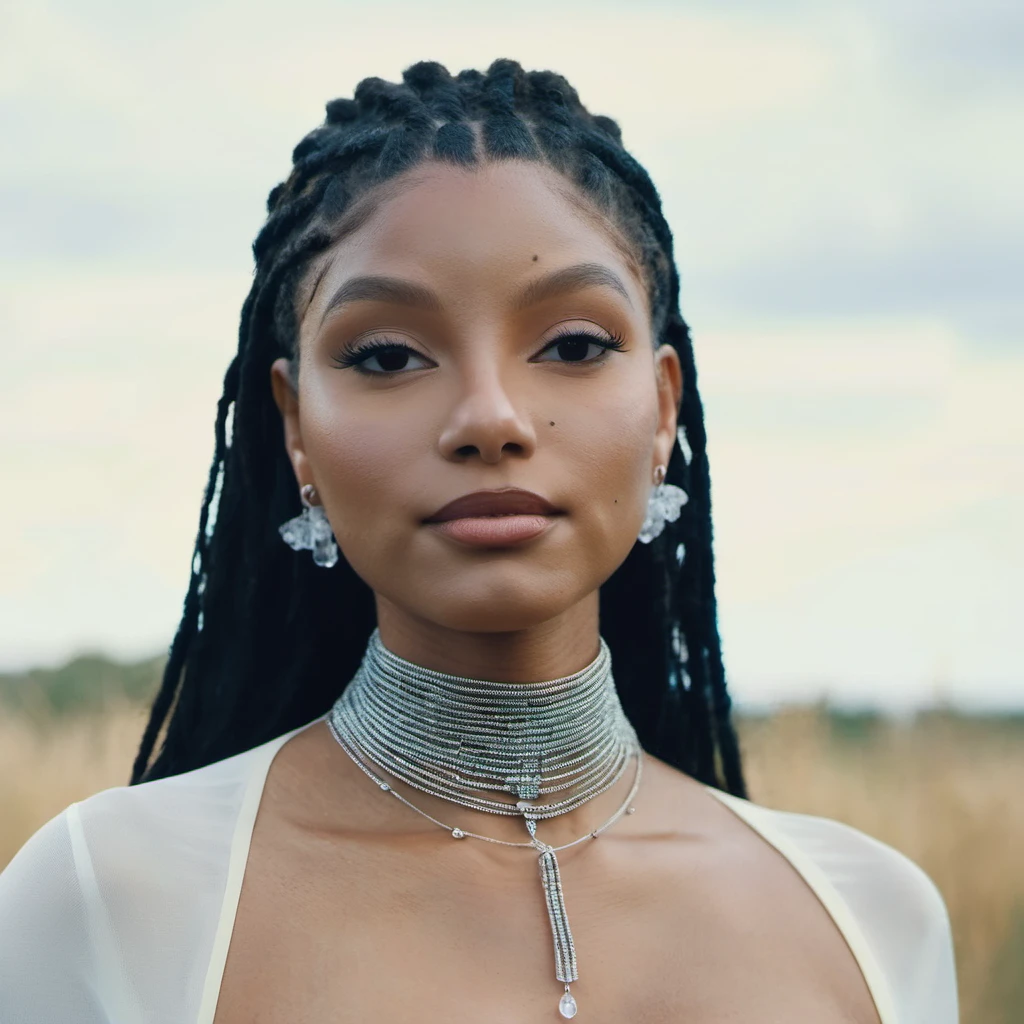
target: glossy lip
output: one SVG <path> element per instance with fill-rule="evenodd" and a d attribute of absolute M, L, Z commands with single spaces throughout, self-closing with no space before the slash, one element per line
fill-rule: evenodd
<path fill-rule="evenodd" d="M 427 524 L 467 518 L 502 516 L 548 516 L 562 514 L 562 510 L 558 509 L 541 496 L 527 490 L 516 488 L 505 488 L 496 490 L 481 490 L 460 497 L 450 502 L 422 521 Z"/>

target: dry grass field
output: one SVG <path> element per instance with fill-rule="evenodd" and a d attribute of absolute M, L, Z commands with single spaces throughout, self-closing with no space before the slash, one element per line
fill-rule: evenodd
<path fill-rule="evenodd" d="M 1023 719 L 978 719 L 935 711 L 904 722 L 877 716 L 838 716 L 821 705 L 781 709 L 766 717 L 740 717 L 739 724 L 752 799 L 767 806 L 832 817 L 858 827 L 906 853 L 928 872 L 944 895 L 953 922 L 963 1024 L 1022 1024 L 1024 1013 L 1024 725 Z M 112 703 L 105 712 L 42 717 L 0 711 L 0 868 L 35 829 L 74 800 L 125 781 L 145 714 L 137 703 Z"/>

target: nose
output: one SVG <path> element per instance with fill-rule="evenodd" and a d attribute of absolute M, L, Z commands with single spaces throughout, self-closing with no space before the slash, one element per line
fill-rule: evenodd
<path fill-rule="evenodd" d="M 501 379 L 501 368 L 491 360 L 488 365 L 476 365 L 464 375 L 457 400 L 451 410 L 439 439 L 440 452 L 447 460 L 460 461 L 476 453 L 487 463 L 498 463 L 506 451 L 519 456 L 530 456 L 536 447 L 536 434 L 520 402 L 518 407 Z"/>

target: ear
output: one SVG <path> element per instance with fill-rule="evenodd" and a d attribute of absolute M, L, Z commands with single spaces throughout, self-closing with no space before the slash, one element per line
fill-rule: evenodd
<path fill-rule="evenodd" d="M 655 371 L 659 410 L 658 425 L 655 436 L 655 465 L 662 464 L 667 467 L 676 441 L 678 411 L 682 396 L 682 370 L 678 354 L 671 344 L 663 343 L 655 351 Z"/>
<path fill-rule="evenodd" d="M 283 357 L 275 360 L 271 367 L 271 384 L 273 395 L 283 421 L 285 447 L 299 487 L 313 482 L 312 474 L 303 445 L 300 423 L 298 396 L 292 382 L 291 362 Z"/>

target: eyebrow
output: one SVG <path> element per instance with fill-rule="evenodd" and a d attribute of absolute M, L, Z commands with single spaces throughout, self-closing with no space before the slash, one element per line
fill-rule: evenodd
<path fill-rule="evenodd" d="M 554 271 L 532 281 L 525 286 L 513 302 L 513 309 L 520 310 L 566 293 L 592 287 L 607 287 L 617 292 L 632 305 L 632 301 L 625 286 L 619 277 L 607 267 L 596 263 L 582 263 Z"/>
<path fill-rule="evenodd" d="M 321 326 L 333 309 L 345 304 L 358 301 L 376 301 L 437 311 L 442 307 L 438 296 L 429 288 L 405 280 L 383 276 L 372 275 L 356 277 L 342 284 L 335 292 L 326 305 L 321 320 Z"/>
<path fill-rule="evenodd" d="M 355 277 L 342 284 L 327 303 L 321 318 L 321 326 L 331 311 L 342 305 L 359 301 L 378 301 L 434 311 L 440 311 L 442 304 L 436 293 L 425 286 L 401 279 L 377 275 Z M 591 287 L 607 287 L 617 292 L 632 305 L 628 291 L 618 275 L 603 265 L 594 263 L 582 263 L 554 271 L 528 283 L 513 300 L 512 308 L 517 311 L 567 293 Z"/>

